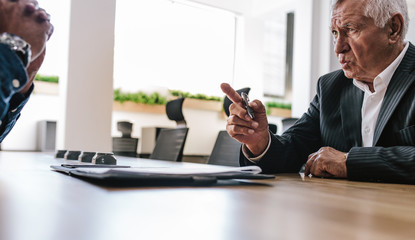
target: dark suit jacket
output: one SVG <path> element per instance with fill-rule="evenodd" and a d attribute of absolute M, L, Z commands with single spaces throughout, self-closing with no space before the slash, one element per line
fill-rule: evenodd
<path fill-rule="evenodd" d="M 10 47 L 4 44 L 0 44 L 0 115 L 0 143 L 5 138 L 13 127 L 20 116 L 20 113 L 25 104 L 26 104 L 33 89 L 33 84 L 27 93 L 24 95 L 18 92 L 27 84 L 28 79 L 24 65 L 18 56 L 10 48 Z M 14 80 L 19 80 L 19 86 L 17 87 L 12 84 Z"/>
<path fill-rule="evenodd" d="M 271 135 L 271 145 L 268 151 L 258 163 L 265 173 L 297 172 L 307 160 L 307 156 L 322 147 L 329 146 L 344 152 L 349 152 L 346 164 L 349 180 L 415 183 L 415 48 L 411 43 L 406 54 L 391 80 L 385 95 L 376 125 L 374 136 L 373 147 L 362 147 L 361 124 L 361 108 L 363 100 L 364 92 L 353 85 L 352 80 L 345 77 L 342 70 L 336 71 L 323 76 L 319 79 L 316 95 L 310 104 L 308 111 L 293 126 L 280 136 Z M 241 153 L 241 165 L 252 165 Z"/>

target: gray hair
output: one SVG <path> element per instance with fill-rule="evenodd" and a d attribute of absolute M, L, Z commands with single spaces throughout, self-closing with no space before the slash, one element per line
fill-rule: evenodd
<path fill-rule="evenodd" d="M 373 19 L 377 27 L 383 28 L 394 14 L 399 13 L 402 15 L 404 23 L 402 34 L 403 40 L 407 33 L 409 24 L 408 9 L 406 0 L 366 0 L 366 3 L 364 11 L 365 16 Z M 339 4 L 345 0 L 332 0 L 332 11 Z"/>

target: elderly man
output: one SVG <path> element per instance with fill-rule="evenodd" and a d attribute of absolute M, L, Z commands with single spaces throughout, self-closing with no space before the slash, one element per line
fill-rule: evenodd
<path fill-rule="evenodd" d="M 243 144 L 240 161 L 242 165 L 257 164 L 267 173 L 296 172 L 306 162 L 306 174 L 323 177 L 346 178 L 353 180 L 415 183 L 415 47 L 404 40 L 408 27 L 407 5 L 405 0 L 338 0 L 333 2 L 331 21 L 331 30 L 334 41 L 334 50 L 343 69 L 322 76 L 319 80 L 316 95 L 312 101 L 308 110 L 292 127 L 280 136 L 269 134 L 264 104 L 257 100 L 250 103 L 256 117 L 252 120 L 247 114 L 240 96 L 227 84 L 221 84 L 222 91 L 235 103 L 230 106 L 231 115 L 227 123 L 227 130 L 230 135 Z"/>
<path fill-rule="evenodd" d="M 26 103 L 33 89 L 33 80 L 44 59 L 46 42 L 50 37 L 53 31 L 53 27 L 50 23 L 50 18 L 44 9 L 39 8 L 37 1 L 29 0 L 0 0 L 0 82 L 1 86 L 0 91 L 0 143 L 10 131 L 19 117 L 21 110 Z"/>

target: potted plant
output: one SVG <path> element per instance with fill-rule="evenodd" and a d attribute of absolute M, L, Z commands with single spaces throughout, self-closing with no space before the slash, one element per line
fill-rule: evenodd
<path fill-rule="evenodd" d="M 287 118 L 287 117 L 291 117 L 291 103 L 285 103 L 281 101 L 268 101 L 270 102 L 266 102 L 265 105 L 267 110 L 267 114 L 273 116 L 277 116 Z"/>

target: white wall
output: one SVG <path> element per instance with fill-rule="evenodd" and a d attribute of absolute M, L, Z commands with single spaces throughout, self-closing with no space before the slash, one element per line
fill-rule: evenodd
<path fill-rule="evenodd" d="M 310 58 L 311 66 L 310 91 L 310 97 L 313 98 L 316 93 L 316 88 L 319 77 L 329 72 L 331 72 L 330 65 L 331 56 L 334 56 L 333 51 L 331 35 L 328 29 L 330 17 L 330 8 L 331 0 L 321 0 L 319 1 L 314 1 L 312 8 L 313 13 L 312 16 L 312 36 L 311 59 Z"/>
<path fill-rule="evenodd" d="M 226 10 L 231 11 L 238 14 L 246 14 L 252 11 L 253 3 L 254 0 L 190 0 L 197 3 L 200 3 L 206 5 Z"/>
<path fill-rule="evenodd" d="M 415 16 L 413 16 L 410 21 L 410 26 L 408 30 L 408 32 L 406 38 L 409 41 L 413 44 L 415 44 Z"/>

